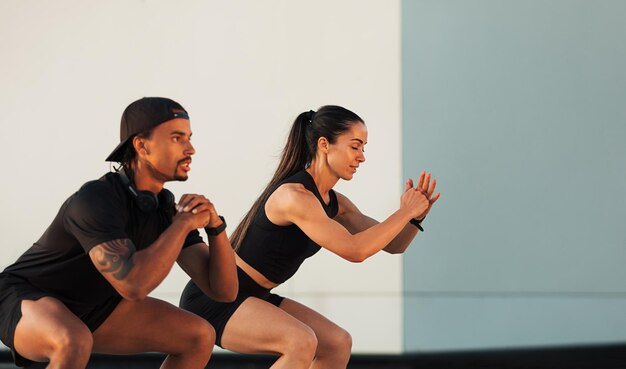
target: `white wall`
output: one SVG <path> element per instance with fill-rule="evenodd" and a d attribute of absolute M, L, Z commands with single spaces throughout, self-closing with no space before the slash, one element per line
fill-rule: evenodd
<path fill-rule="evenodd" d="M 119 118 L 127 104 L 143 96 L 168 96 L 180 102 L 190 111 L 197 152 L 189 182 L 169 185 L 175 193 L 198 192 L 208 195 L 231 224 L 231 231 L 272 174 L 290 124 L 299 112 L 328 104 L 339 104 L 354 110 L 366 120 L 370 135 L 366 154 L 368 160 L 353 182 L 340 184 L 339 188 L 367 213 L 381 219 L 396 208 L 402 186 L 400 148 L 400 1 L 214 1 L 59 1 L 3 0 L 0 4 L 0 126 L 2 133 L 0 152 L 3 162 L 0 228 L 0 267 L 4 268 L 35 242 L 55 215 L 60 204 L 85 181 L 95 179 L 110 169 L 104 159 L 118 142 Z M 399 352 L 402 348 L 401 260 L 398 256 L 380 255 L 363 264 L 353 265 L 323 251 L 305 265 L 297 276 L 278 291 L 312 306 L 352 332 L 355 352 Z M 177 268 L 152 295 L 176 303 L 187 278 Z"/>

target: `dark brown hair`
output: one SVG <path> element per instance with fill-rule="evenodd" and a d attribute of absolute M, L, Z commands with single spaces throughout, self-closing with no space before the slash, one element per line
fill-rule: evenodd
<path fill-rule="evenodd" d="M 324 137 L 332 144 L 336 142 L 336 137 L 347 131 L 356 123 L 364 123 L 360 117 L 351 111 L 339 106 L 328 105 L 322 107 L 316 112 L 311 111 L 300 113 L 295 120 L 288 136 L 286 145 L 283 149 L 278 167 L 273 177 L 248 212 L 243 218 L 232 234 L 230 240 L 235 250 L 239 248 L 256 213 L 282 181 L 301 170 L 307 168 L 315 157 L 317 150 L 317 142 L 320 137 Z"/>

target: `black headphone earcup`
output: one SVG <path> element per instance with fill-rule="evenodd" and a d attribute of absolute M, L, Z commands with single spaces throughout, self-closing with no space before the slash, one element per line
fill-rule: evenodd
<path fill-rule="evenodd" d="M 131 194 L 140 210 L 144 212 L 149 212 L 156 211 L 159 207 L 160 202 L 165 202 L 168 207 L 173 205 L 175 200 L 173 195 L 168 189 L 163 189 L 158 196 L 148 191 L 138 191 L 131 183 L 123 167 L 118 173 L 122 182 Z M 159 198 L 163 199 L 160 201 Z"/>
<path fill-rule="evenodd" d="M 148 191 L 139 191 L 135 199 L 140 210 L 146 212 L 151 212 L 156 210 L 159 206 L 159 202 L 158 197 L 154 194 Z"/>
<path fill-rule="evenodd" d="M 175 205 L 175 196 L 172 192 L 167 189 L 163 188 L 161 192 L 158 194 L 160 205 L 163 209 L 169 209 Z"/>

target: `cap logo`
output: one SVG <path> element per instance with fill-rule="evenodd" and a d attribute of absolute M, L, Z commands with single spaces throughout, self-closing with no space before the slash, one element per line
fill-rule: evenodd
<path fill-rule="evenodd" d="M 189 117 L 187 113 L 185 112 L 173 112 L 173 114 L 174 118 L 178 118 L 189 119 Z"/>

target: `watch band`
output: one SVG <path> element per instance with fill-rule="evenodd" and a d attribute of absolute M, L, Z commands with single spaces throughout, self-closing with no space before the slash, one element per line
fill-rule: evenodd
<path fill-rule="evenodd" d="M 424 230 L 422 226 L 421 227 L 421 222 L 425 219 L 418 220 L 414 218 L 413 218 L 408 222 L 418 228 L 421 232 L 424 232 Z"/>
<path fill-rule="evenodd" d="M 216 236 L 218 235 L 226 229 L 226 222 L 223 216 L 219 215 L 219 218 L 222 220 L 222 224 L 219 226 L 214 228 L 204 227 L 204 229 L 208 236 Z"/>

